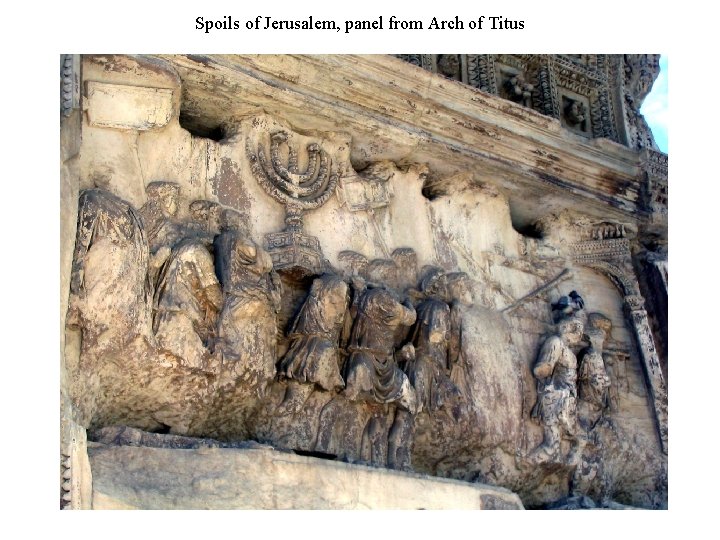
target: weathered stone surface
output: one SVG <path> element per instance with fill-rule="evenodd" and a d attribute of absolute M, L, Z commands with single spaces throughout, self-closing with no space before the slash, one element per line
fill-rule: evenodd
<path fill-rule="evenodd" d="M 270 448 L 246 449 L 203 448 L 190 450 L 140 447 L 91 446 L 88 451 L 93 472 L 93 509 L 420 509 L 523 509 L 522 503 L 517 495 L 505 489 L 323 460 L 276 451 Z"/>
<path fill-rule="evenodd" d="M 172 108 L 172 90 L 160 88 L 148 88 L 129 86 L 112 85 L 89 81 L 87 85 L 88 113 L 89 122 L 91 126 L 138 130 L 147 130 L 161 127 L 167 124 L 171 118 Z"/>
<path fill-rule="evenodd" d="M 209 470 L 221 470 L 217 461 L 241 462 L 246 454 L 224 452 L 258 440 L 280 449 L 326 457 L 307 481 L 323 487 L 322 471 L 363 471 L 340 462 L 388 468 L 512 489 L 528 507 L 542 508 L 556 501 L 589 498 L 603 508 L 618 503 L 649 508 L 667 507 L 667 357 L 654 343 L 661 317 L 647 312 L 640 292 L 664 288 L 636 273 L 638 254 L 667 242 L 664 156 L 616 142 L 601 94 L 613 80 L 573 80 L 572 73 L 596 74 L 602 55 L 586 55 L 586 60 L 498 55 L 486 88 L 497 96 L 473 89 L 452 55 L 434 60 L 438 75 L 388 57 L 106 56 L 80 56 L 85 86 L 143 99 L 103 101 L 97 92 L 82 97 L 90 115 L 72 108 L 62 121 L 62 323 L 65 327 L 61 395 L 64 449 L 89 429 L 99 442 L 172 447 L 136 451 L 166 472 L 177 455 L 186 477 L 210 454 Z M 198 502 L 165 474 L 144 483 L 141 466 L 115 487 L 109 472 L 92 498 L 134 507 L 158 504 L 158 488 L 180 507 Z M 350 498 L 319 489 L 310 507 L 372 506 L 370 490 Z M 93 448 L 99 472 L 119 466 L 127 449 Z M 245 489 L 260 489 L 249 479 L 217 500 L 251 504 Z M 587 330 L 571 340 L 557 327 L 570 315 Z M 287 485 L 261 503 L 276 508 L 293 499 Z M 167 434 L 108 433 L 102 429 L 116 424 Z M 509 503 L 486 494 L 472 499 L 477 506 L 502 507 Z M 368 478 L 379 506 L 399 505 Z M 557 96 L 538 73 L 524 73 L 543 60 Z M 89 476 L 80 459 L 76 468 L 86 502 Z M 132 500 L 133 483 L 154 496 Z M 657 268 L 667 295 L 667 265 Z M 374 469 L 379 478 L 411 478 Z M 202 477 L 211 493 L 223 488 Z M 207 454 L 205 445 L 224 451 Z"/>

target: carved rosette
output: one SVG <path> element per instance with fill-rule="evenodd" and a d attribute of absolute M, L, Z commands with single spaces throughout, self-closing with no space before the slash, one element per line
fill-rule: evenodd
<path fill-rule="evenodd" d="M 304 212 L 316 209 L 325 204 L 334 192 L 338 182 L 338 173 L 333 171 L 331 157 L 315 142 L 306 145 L 307 159 L 307 166 L 304 171 L 299 171 L 297 149 L 288 143 L 288 133 L 284 131 L 277 131 L 270 134 L 270 147 L 268 152 L 262 142 L 258 142 L 256 149 L 249 139 L 247 146 L 247 152 L 255 178 L 266 193 L 286 207 L 285 228 L 283 232 L 266 234 L 266 247 L 272 258 L 275 269 L 301 276 L 319 274 L 323 269 L 323 257 L 318 238 L 302 233 Z M 281 145 L 287 145 L 288 158 L 285 164 L 281 158 Z"/>

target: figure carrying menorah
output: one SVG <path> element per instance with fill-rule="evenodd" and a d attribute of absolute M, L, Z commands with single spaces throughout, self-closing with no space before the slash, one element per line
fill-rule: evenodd
<path fill-rule="evenodd" d="M 337 185 L 338 175 L 332 171 L 332 161 L 326 152 L 316 143 L 308 144 L 306 148 L 308 156 L 307 168 L 304 172 L 299 171 L 297 150 L 288 143 L 288 134 L 283 130 L 271 134 L 269 158 L 262 143 L 258 143 L 256 152 L 248 140 L 247 151 L 253 174 L 266 193 L 286 207 L 285 229 L 280 232 L 267 234 L 265 238 L 267 250 L 272 257 L 274 268 L 278 271 L 292 274 L 298 277 L 320 274 L 324 268 L 324 261 L 318 238 L 303 233 L 303 213 L 320 207 L 331 197 Z M 286 167 L 281 161 L 280 150 L 281 144 L 288 144 L 288 158 Z"/>

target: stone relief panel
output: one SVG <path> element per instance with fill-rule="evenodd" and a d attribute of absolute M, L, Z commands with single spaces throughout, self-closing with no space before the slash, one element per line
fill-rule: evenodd
<path fill-rule="evenodd" d="M 119 122 L 111 107 L 97 101 L 102 124 L 87 118 L 88 134 L 66 329 L 80 336 L 77 365 L 69 364 L 72 397 L 84 427 L 96 430 L 119 424 L 176 437 L 212 439 L 223 445 L 252 440 L 314 456 L 487 483 L 516 490 L 529 505 L 542 506 L 569 496 L 588 497 L 605 506 L 618 497 L 625 503 L 649 505 L 650 493 L 662 492 L 666 462 L 657 454 L 651 417 L 640 418 L 639 450 L 622 445 L 633 423 L 617 412 L 628 408 L 627 387 L 638 386 L 634 408 L 644 399 L 653 402 L 662 439 L 665 394 L 629 258 L 629 227 L 612 221 L 547 219 L 542 238 L 529 240 L 513 228 L 508 196 L 465 171 L 437 178 L 426 164 L 386 161 L 366 163 L 356 171 L 349 158 L 352 140 L 349 134 L 311 131 L 263 113 L 236 119 L 219 142 L 185 132 L 178 124 L 177 88 L 158 94 L 170 99 L 168 122 L 149 127 Z M 497 88 L 508 82 L 522 91 L 511 100 L 539 100 L 538 69 L 525 80 L 496 64 L 490 74 Z M 638 451 L 657 486 L 639 481 L 639 471 L 618 465 Z M 124 148 L 110 160 L 99 157 L 102 149 L 119 141 Z M 132 168 L 121 168 L 116 156 L 132 155 Z M 603 272 L 609 277 L 593 283 L 583 272 Z M 170 151 L 171 164 L 151 147 Z M 653 375 L 647 387 L 641 380 L 645 371 Z M 597 58 L 579 62 L 595 69 Z"/>

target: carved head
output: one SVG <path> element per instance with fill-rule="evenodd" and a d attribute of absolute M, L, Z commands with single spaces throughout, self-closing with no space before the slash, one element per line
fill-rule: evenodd
<path fill-rule="evenodd" d="M 602 350 L 602 349 L 606 336 L 605 332 L 603 330 L 596 328 L 588 328 L 585 333 L 584 338 L 589 341 L 592 348 L 596 350 Z"/>
<path fill-rule="evenodd" d="M 601 313 L 594 312 L 589 314 L 586 333 L 587 338 L 591 343 L 594 348 L 602 348 L 604 342 L 610 335 L 612 327 L 612 323 L 610 319 Z M 592 342 L 594 338 L 596 341 Z"/>
<path fill-rule="evenodd" d="M 375 259 L 368 264 L 366 271 L 368 280 L 376 283 L 383 284 L 393 288 L 396 286 L 397 278 L 397 267 L 392 260 L 384 259 Z"/>
<path fill-rule="evenodd" d="M 320 278 L 315 279 L 312 286 L 310 294 L 316 299 L 320 308 L 325 314 L 328 320 L 338 322 L 342 321 L 349 302 L 349 288 L 347 283 L 341 277 L 334 275 L 327 275 Z"/>
<path fill-rule="evenodd" d="M 557 323 L 557 332 L 566 344 L 571 346 L 578 344 L 582 340 L 584 327 L 583 323 L 580 319 L 574 318 L 568 318 Z"/>
<path fill-rule="evenodd" d="M 247 235 L 247 227 L 242 214 L 234 209 L 228 208 L 222 210 L 220 221 L 220 227 L 222 231 L 232 231 L 241 233 Z"/>
<path fill-rule="evenodd" d="M 446 283 L 446 295 L 449 300 L 453 301 L 457 301 L 465 305 L 473 305 L 474 299 L 472 289 L 472 284 L 468 275 L 464 272 L 454 272 L 446 275 L 445 281 Z"/>
<path fill-rule="evenodd" d="M 150 183 L 146 187 L 146 193 L 149 201 L 156 203 L 164 215 L 169 217 L 176 215 L 178 209 L 179 191 L 179 184 L 172 182 L 159 181 Z"/>
<path fill-rule="evenodd" d="M 208 231 L 219 231 L 221 224 L 221 217 L 223 209 L 220 204 L 212 201 L 204 200 L 196 200 L 191 203 L 189 207 L 190 213 L 193 219 L 200 224 Z"/>
<path fill-rule="evenodd" d="M 443 269 L 438 267 L 427 267 L 423 269 L 424 271 L 424 275 L 420 283 L 420 290 L 427 296 L 442 296 L 446 294 L 445 277 L 445 273 Z"/>
<path fill-rule="evenodd" d="M 459 79 L 460 75 L 460 61 L 457 55 L 438 55 L 437 60 L 437 64 L 438 72 L 446 77 Z"/>
<path fill-rule="evenodd" d="M 575 100 L 569 100 L 569 102 L 565 109 L 565 117 L 568 123 L 573 126 L 576 126 L 580 124 L 585 121 L 587 113 L 586 107 L 582 102 Z"/>
<path fill-rule="evenodd" d="M 344 268 L 347 277 L 354 276 L 360 276 L 364 274 L 369 262 L 367 258 L 363 255 L 353 251 L 341 251 L 338 256 L 339 261 Z"/>
<path fill-rule="evenodd" d="M 403 285 L 406 286 L 415 283 L 417 278 L 417 255 L 414 249 L 410 248 L 397 248 L 392 252 L 391 257 L 398 269 L 398 277 L 399 285 Z"/>

